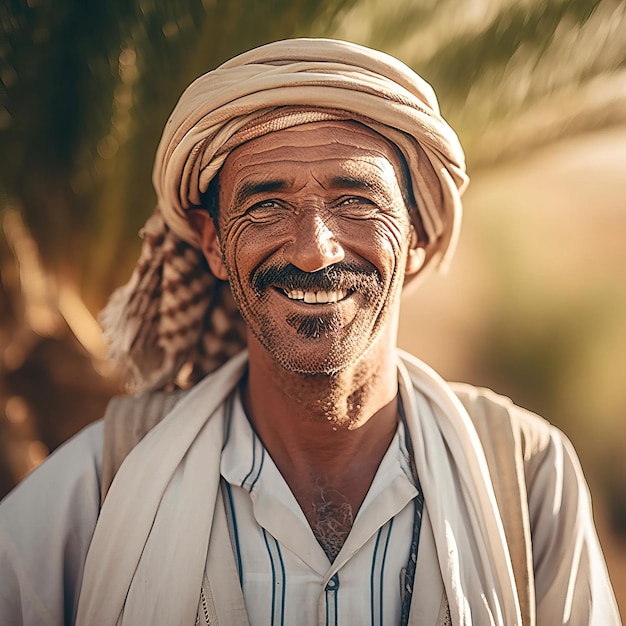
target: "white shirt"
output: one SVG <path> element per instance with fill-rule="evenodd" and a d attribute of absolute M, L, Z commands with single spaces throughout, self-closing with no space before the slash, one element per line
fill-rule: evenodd
<path fill-rule="evenodd" d="M 237 392 L 231 396 L 226 414 L 226 440 L 221 459 L 221 473 L 225 481 L 223 490 L 232 543 L 251 626 L 294 624 L 305 626 L 328 626 L 336 624 L 385 625 L 399 623 L 401 607 L 401 570 L 406 567 L 409 556 L 415 510 L 413 500 L 418 492 L 412 480 L 404 427 L 401 422 L 380 465 L 347 539 L 332 565 L 313 534 L 304 514 L 287 484 L 248 421 Z"/>
<path fill-rule="evenodd" d="M 100 482 L 102 455 L 102 422 L 87 428 L 59 449 L 0 504 L 0 626 L 59 626 L 73 623 L 88 550 L 93 548 L 93 534 L 100 512 Z M 510 405 L 510 414 L 525 441 L 523 462 L 531 530 L 538 626 L 615 626 L 621 623 L 593 524 L 589 494 L 575 452 L 562 434 L 535 416 Z M 438 542 L 459 536 L 470 520 L 466 514 L 457 534 L 443 534 L 452 522 L 448 493 L 443 490 L 446 469 L 455 467 L 454 449 L 438 446 L 429 434 L 429 445 L 418 450 L 412 441 L 420 479 L 426 495 L 417 560 L 410 623 L 419 626 L 437 624 L 445 598 L 444 583 L 450 575 L 448 552 L 438 549 Z M 168 449 L 176 443 L 173 438 L 189 421 L 198 420 L 196 414 L 216 393 L 220 404 L 230 391 L 219 397 L 221 381 L 206 389 L 199 385 L 196 398 L 177 409 L 176 421 L 165 419 L 156 450 L 153 436 L 146 435 L 144 448 L 152 451 L 151 464 L 136 476 L 137 487 L 129 488 L 125 481 L 138 469 L 134 462 L 124 477 L 118 471 L 118 482 L 132 498 L 140 498 L 150 484 L 145 475 L 153 476 Z M 188 472 L 194 485 L 183 505 L 194 499 L 204 502 L 202 487 L 219 489 L 221 453 L 215 464 L 211 463 L 211 476 L 202 471 Z M 105 577 L 104 598 L 110 605 L 109 587 L 119 579 L 120 559 L 129 548 L 123 540 L 104 547 L 116 556 L 108 570 L 97 560 L 98 571 L 113 571 Z M 198 597 L 181 607 L 174 602 L 173 613 L 154 614 L 163 608 L 152 598 L 149 605 L 139 603 L 139 608 L 166 624 L 180 623 L 178 609 L 196 613 Z M 206 447 L 220 451 L 224 436 L 210 440 L 221 419 L 205 424 L 206 435 L 193 460 L 206 455 Z M 490 622 L 477 616 L 484 605 L 476 594 L 447 599 L 465 600 L 473 615 L 462 623 L 477 625 Z M 184 558 L 174 564 L 162 559 L 146 571 L 161 574 L 189 566 Z M 349 540 L 337 563 L 340 594 L 347 589 L 343 559 L 348 552 Z M 354 604 L 367 603 L 372 596 L 367 587 L 354 590 Z M 120 519 L 122 534 L 132 532 L 132 523 L 116 509 L 109 507 Z M 177 549 L 179 537 L 168 532 L 163 543 L 170 553 Z M 409 428 L 428 416 L 406 410 Z M 321 588 L 331 571 L 325 572 L 317 595 L 325 600 L 326 590 Z M 351 616 L 341 615 L 343 624 L 361 623 Z M 203 556 L 202 545 L 191 541 L 191 547 Z M 313 619 L 325 618 L 318 606 Z M 403 401 L 406 409 L 412 395 L 405 393 Z M 177 476 L 184 474 L 190 463 L 185 462 Z M 443 413 L 441 427 L 451 428 Z M 436 463 L 437 471 L 428 475 L 429 467 Z M 376 497 L 381 498 L 389 493 L 389 487 Z M 155 622 L 139 619 L 134 625 Z M 455 484 L 462 482 L 466 474 L 460 474 Z M 224 534 L 228 535 L 227 522 L 224 518 Z M 179 502 L 172 512 L 180 514 Z M 452 561 L 462 565 L 469 559 Z M 298 625 L 305 610 L 298 613 Z M 490 590 L 479 585 L 478 592 Z M 297 551 L 288 546 L 297 560 Z M 286 550 L 280 550 L 284 562 Z"/>

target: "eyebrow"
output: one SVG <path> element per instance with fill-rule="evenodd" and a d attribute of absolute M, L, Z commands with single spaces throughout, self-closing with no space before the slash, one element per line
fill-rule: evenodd
<path fill-rule="evenodd" d="M 360 190 L 365 190 L 372 191 L 372 185 L 364 180 L 358 178 L 343 176 L 336 176 L 331 179 L 331 184 L 335 187 L 341 187 L 349 189 Z"/>
<path fill-rule="evenodd" d="M 239 205 L 254 195 L 280 190 L 286 188 L 286 181 L 278 179 L 276 180 L 272 180 L 260 182 L 249 181 L 242 184 L 235 194 L 235 203 Z"/>

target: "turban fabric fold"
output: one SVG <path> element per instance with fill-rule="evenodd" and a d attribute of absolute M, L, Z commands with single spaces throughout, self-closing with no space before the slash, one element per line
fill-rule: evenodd
<path fill-rule="evenodd" d="M 464 155 L 456 134 L 441 116 L 433 88 L 408 67 L 387 54 L 347 42 L 325 39 L 298 39 L 275 42 L 241 54 L 194 81 L 183 94 L 165 126 L 154 163 L 153 178 L 158 206 L 144 228 L 142 253 L 129 283 L 115 292 L 100 317 L 110 348 L 110 355 L 128 369 L 138 390 L 163 388 L 181 381 L 181 372 L 193 383 L 244 347 L 244 330 L 227 285 L 214 279 L 199 250 L 197 238 L 186 217 L 186 210 L 200 206 L 200 199 L 232 150 L 251 139 L 288 127 L 320 120 L 353 120 L 366 125 L 396 145 L 406 161 L 421 221 L 435 252 L 428 265 L 446 267 L 456 245 L 461 221 L 461 194 L 467 183 Z"/>

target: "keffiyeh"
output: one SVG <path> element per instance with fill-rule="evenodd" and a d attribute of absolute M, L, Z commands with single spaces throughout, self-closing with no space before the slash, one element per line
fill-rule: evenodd
<path fill-rule="evenodd" d="M 110 348 L 110 356 L 127 367 L 137 390 L 166 388 L 181 383 L 182 374 L 192 384 L 240 350 L 245 343 L 243 326 L 226 284 L 219 282 L 209 272 L 185 212 L 201 205 L 201 197 L 233 148 L 253 138 L 288 127 L 320 120 L 353 120 L 366 125 L 396 145 L 406 160 L 419 213 L 429 241 L 436 241 L 436 251 L 428 266 L 446 266 L 456 246 L 461 218 L 460 196 L 466 185 L 464 154 L 455 133 L 441 116 L 433 89 L 406 65 L 386 54 L 347 42 L 324 39 L 298 39 L 275 42 L 237 56 L 193 82 L 182 95 L 166 125 L 157 151 L 152 178 L 157 195 L 157 208 L 143 230 L 144 241 L 140 259 L 128 284 L 116 291 L 100 317 Z"/>

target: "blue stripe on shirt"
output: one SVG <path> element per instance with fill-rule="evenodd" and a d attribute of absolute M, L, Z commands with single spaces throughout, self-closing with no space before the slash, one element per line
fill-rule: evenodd
<path fill-rule="evenodd" d="M 251 493 L 260 477 L 263 467 L 266 453 L 265 448 L 254 431 L 252 433 L 252 464 L 248 472 L 241 483 L 241 488 L 246 488 Z M 252 476 L 250 487 L 246 487 L 246 484 Z M 260 454 L 257 456 L 257 449 L 260 449 Z M 257 466 L 257 458 L 259 458 L 258 467 Z"/>
<path fill-rule="evenodd" d="M 252 492 L 256 484 L 260 477 L 262 470 L 265 458 L 265 448 L 261 443 L 261 458 L 259 467 L 258 472 L 250 487 L 250 492 Z"/>
<path fill-rule="evenodd" d="M 384 575 L 384 571 L 385 567 L 388 548 L 393 526 L 394 518 L 392 518 L 387 525 L 388 526 L 388 530 L 383 553 L 382 562 L 380 568 L 380 581 L 379 585 L 380 603 L 380 626 L 383 626 L 383 607 Z"/>
<path fill-rule="evenodd" d="M 257 438 L 256 434 L 252 431 L 252 464 L 248 472 L 241 483 L 241 487 L 244 488 L 247 481 L 254 471 L 255 470 L 256 460 Z"/>
<path fill-rule="evenodd" d="M 389 522 L 379 529 L 377 536 L 372 558 L 372 562 L 370 578 L 370 613 L 372 626 L 383 626 L 384 571 L 387 553 L 393 525 L 393 517 Z"/>
<path fill-rule="evenodd" d="M 225 486 L 228 500 L 227 516 L 229 523 L 229 529 L 232 529 L 232 541 L 234 542 L 235 550 L 235 554 L 237 561 L 238 572 L 240 584 L 243 586 L 243 575 L 241 553 L 239 540 L 238 529 L 231 487 L 227 481 L 222 481 Z"/>
<path fill-rule="evenodd" d="M 272 575 L 272 595 L 271 622 L 272 626 L 284 626 L 285 602 L 286 591 L 285 587 L 286 579 L 284 565 L 279 545 L 277 541 L 263 529 L 263 536 L 270 560 Z M 280 569 L 276 566 L 280 564 Z M 280 592 L 278 597 L 277 591 Z"/>

